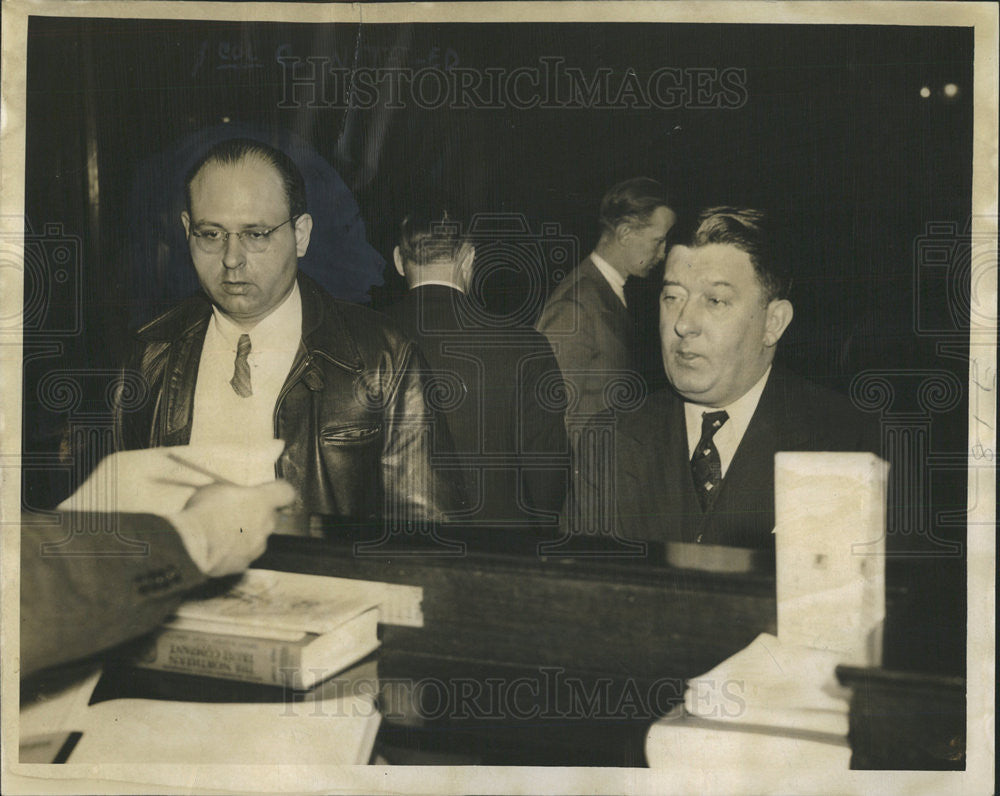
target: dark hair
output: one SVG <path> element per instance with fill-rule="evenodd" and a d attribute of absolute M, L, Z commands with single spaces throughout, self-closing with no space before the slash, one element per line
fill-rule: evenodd
<path fill-rule="evenodd" d="M 237 165 L 248 159 L 256 158 L 275 168 L 282 179 L 291 217 L 296 217 L 306 212 L 306 196 L 304 179 L 299 169 L 291 158 L 282 151 L 260 141 L 244 138 L 232 138 L 220 142 L 211 147 L 189 170 L 185 178 L 185 197 L 187 212 L 191 214 L 191 185 L 194 179 L 203 168 L 210 163 L 217 163 L 221 165 Z"/>
<path fill-rule="evenodd" d="M 442 209 L 415 211 L 406 215 L 401 223 L 399 247 L 404 262 L 418 266 L 438 262 L 455 260 L 466 240 L 463 234 L 462 224 L 448 209 Z"/>
<path fill-rule="evenodd" d="M 666 191 L 662 184 L 651 178 L 639 177 L 623 181 L 612 187 L 603 197 L 600 208 L 599 220 L 603 233 L 612 232 L 622 223 L 632 223 L 641 226 L 648 225 L 650 217 L 658 207 L 668 207 L 668 200 Z"/>
<path fill-rule="evenodd" d="M 731 245 L 748 254 L 764 292 L 767 303 L 775 299 L 787 299 L 791 285 L 791 278 L 785 259 L 779 255 L 768 215 L 762 210 L 722 206 L 705 209 L 699 214 L 698 225 L 693 237 L 693 245 L 726 244 Z"/>

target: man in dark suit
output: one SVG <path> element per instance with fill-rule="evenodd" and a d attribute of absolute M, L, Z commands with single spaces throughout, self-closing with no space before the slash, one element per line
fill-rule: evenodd
<path fill-rule="evenodd" d="M 456 453 L 454 467 L 461 470 L 468 498 L 468 509 L 450 514 L 450 520 L 468 525 L 539 526 L 556 524 L 567 489 L 568 456 L 558 366 L 544 337 L 529 327 L 513 325 L 493 315 L 467 294 L 472 281 L 475 247 L 463 237 L 460 222 L 446 211 L 432 213 L 412 213 L 403 220 L 399 244 L 393 252 L 396 269 L 408 281 L 408 294 L 387 312 L 419 345 L 431 369 L 429 401 L 445 421 Z"/>
<path fill-rule="evenodd" d="M 660 308 L 660 332 L 664 367 L 673 389 L 653 394 L 639 411 L 619 415 L 614 434 L 614 485 L 602 485 L 592 466 L 585 476 L 585 494 L 614 501 L 616 532 L 630 538 L 664 542 L 685 542 L 760 548 L 771 547 L 774 521 L 774 454 L 779 451 L 875 451 L 875 430 L 848 400 L 772 365 L 778 341 L 794 316 L 788 296 L 789 274 L 774 249 L 764 213 L 748 209 L 716 208 L 703 212 L 691 246 L 676 246 L 667 258 Z"/>
<path fill-rule="evenodd" d="M 624 287 L 630 276 L 646 276 L 663 260 L 667 236 L 676 221 L 675 213 L 669 208 L 664 187 L 650 178 L 635 178 L 617 184 L 604 195 L 600 210 L 601 234 L 594 251 L 556 287 L 544 307 L 536 326 L 549 340 L 562 371 L 569 394 L 567 420 L 582 419 L 613 406 L 615 393 L 632 394 L 641 389 L 641 379 L 636 364 L 632 322 L 627 308 Z"/>

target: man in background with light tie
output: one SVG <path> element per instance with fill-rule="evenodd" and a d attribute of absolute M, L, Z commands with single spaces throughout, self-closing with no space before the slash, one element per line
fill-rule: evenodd
<path fill-rule="evenodd" d="M 793 309 L 788 297 L 791 279 L 765 215 L 757 210 L 722 207 L 703 211 L 691 246 L 674 246 L 667 259 L 660 305 L 660 332 L 664 367 L 673 389 L 654 393 L 637 412 L 621 414 L 615 427 L 615 519 L 617 532 L 632 539 L 767 548 L 773 546 L 774 506 L 774 454 L 779 451 L 878 451 L 873 425 L 847 399 L 811 383 L 773 363 L 778 341 L 792 320 Z M 587 491 L 607 488 L 593 472 L 584 474 Z"/>
<path fill-rule="evenodd" d="M 306 209 L 305 183 L 299 170 L 286 154 L 254 139 L 230 139 L 213 146 L 190 170 L 186 179 L 186 207 L 181 218 L 203 294 L 192 297 L 140 329 L 130 367 L 140 373 L 149 395 L 139 409 L 117 413 L 117 442 L 121 449 L 201 443 L 253 443 L 279 437 L 287 444 L 275 468 L 261 467 L 260 480 L 274 479 L 274 469 L 297 490 L 297 511 L 360 519 L 438 520 L 456 499 L 451 487 L 430 468 L 432 414 L 425 404 L 422 360 L 414 347 L 382 317 L 361 307 L 334 300 L 298 269 L 298 260 L 307 250 L 314 221 Z"/>
<path fill-rule="evenodd" d="M 557 286 L 545 304 L 536 326 L 547 338 L 552 347 L 570 394 L 566 420 L 583 419 L 609 407 L 606 393 L 609 384 L 633 374 L 638 378 L 633 324 L 627 308 L 624 288 L 627 278 L 647 276 L 663 261 L 667 236 L 677 217 L 668 206 L 665 190 L 659 182 L 648 178 L 634 178 L 615 185 L 603 197 L 600 208 L 600 236 L 594 251 Z"/>

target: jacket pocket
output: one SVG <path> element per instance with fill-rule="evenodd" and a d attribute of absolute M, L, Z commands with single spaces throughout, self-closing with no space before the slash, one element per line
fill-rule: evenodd
<path fill-rule="evenodd" d="M 323 445 L 338 446 L 347 446 L 367 444 L 381 435 L 382 427 L 381 423 L 352 423 L 341 425 L 324 427 L 321 432 L 320 438 Z"/>

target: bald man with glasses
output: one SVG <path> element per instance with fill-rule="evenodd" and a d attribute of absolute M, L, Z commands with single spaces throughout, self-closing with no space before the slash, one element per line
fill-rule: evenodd
<path fill-rule="evenodd" d="M 263 463 L 259 481 L 281 476 L 296 489 L 298 513 L 335 515 L 355 519 L 439 520 L 460 498 L 457 485 L 441 480 L 431 467 L 430 430 L 434 415 L 425 402 L 424 366 L 417 349 L 384 318 L 364 308 L 334 300 L 297 268 L 309 245 L 314 220 L 307 211 L 304 179 L 286 153 L 251 139 L 229 139 L 214 146 L 190 169 L 185 182 L 186 204 L 181 219 L 203 294 L 185 301 L 139 330 L 129 368 L 139 373 L 147 390 L 141 406 L 117 414 L 117 444 L 123 449 L 186 444 L 236 443 L 251 446 L 264 439 L 280 438 L 287 444 L 275 468 Z"/>

